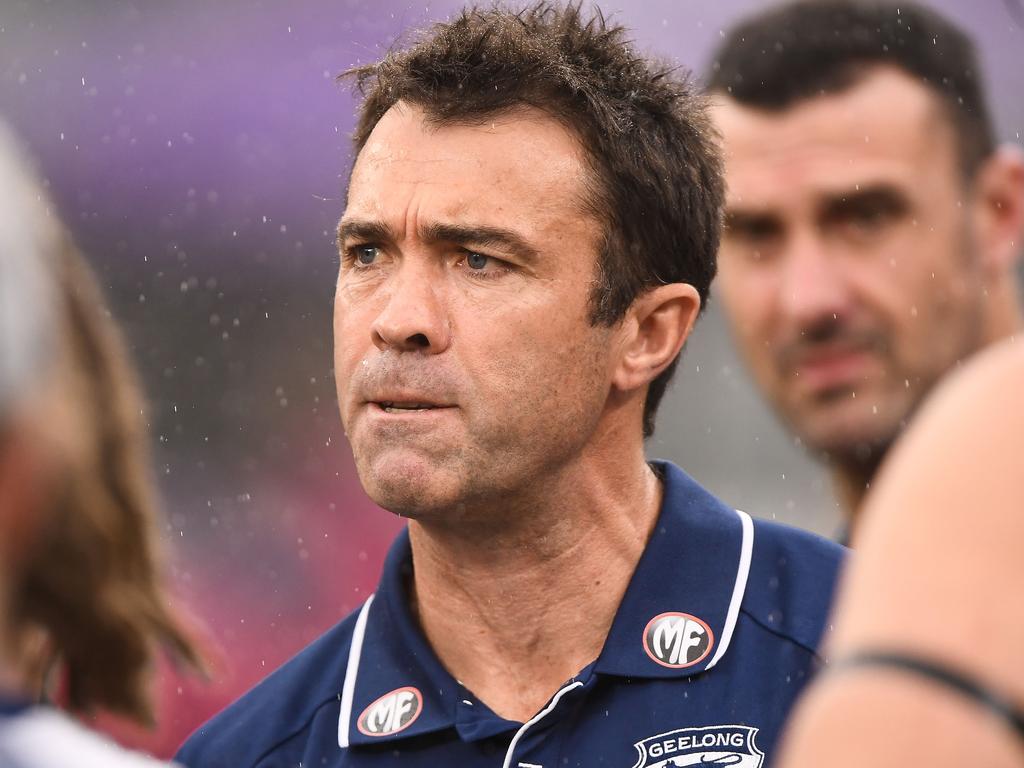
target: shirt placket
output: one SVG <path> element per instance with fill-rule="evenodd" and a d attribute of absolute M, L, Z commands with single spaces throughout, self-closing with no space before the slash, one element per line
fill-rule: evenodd
<path fill-rule="evenodd" d="M 571 696 L 572 692 L 582 689 L 585 683 L 578 680 L 566 684 L 556 692 L 547 705 L 532 718 L 522 725 L 513 736 L 505 755 L 502 768 L 556 768 L 544 764 L 541 753 L 545 740 L 531 737 L 540 735 L 539 732 L 552 724 L 560 704 L 568 706 L 563 700 Z"/>

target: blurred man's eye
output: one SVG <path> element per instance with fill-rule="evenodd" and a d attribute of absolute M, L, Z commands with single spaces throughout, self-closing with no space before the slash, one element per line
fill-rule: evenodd
<path fill-rule="evenodd" d="M 895 212 L 889 207 L 881 205 L 867 205 L 854 208 L 847 213 L 846 218 L 847 223 L 866 229 L 874 229 L 884 225 L 889 221 L 894 218 Z"/>
<path fill-rule="evenodd" d="M 783 230 L 781 223 L 775 217 L 729 214 L 726 218 L 723 235 L 731 250 L 741 255 L 746 259 L 753 262 L 763 262 L 775 250 L 775 246 L 781 241 Z"/>

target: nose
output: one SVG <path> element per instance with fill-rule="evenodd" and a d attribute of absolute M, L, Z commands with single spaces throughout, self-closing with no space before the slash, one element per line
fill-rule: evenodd
<path fill-rule="evenodd" d="M 839 321 L 850 311 L 851 295 L 839 254 L 833 254 L 825 241 L 811 233 L 795 233 L 786 254 L 780 288 L 780 305 L 783 315 L 798 328 L 805 329 L 821 324 Z"/>
<path fill-rule="evenodd" d="M 376 317 L 371 328 L 372 341 L 378 349 L 407 352 L 416 351 L 437 354 L 447 349 L 451 339 L 450 320 L 442 290 L 428 265 L 416 265 L 408 260 L 388 278 L 385 303 L 381 311 Z"/>

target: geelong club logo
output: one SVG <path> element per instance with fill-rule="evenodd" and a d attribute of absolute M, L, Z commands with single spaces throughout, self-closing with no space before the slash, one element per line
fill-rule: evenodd
<path fill-rule="evenodd" d="M 739 725 L 721 725 L 707 727 L 683 728 L 649 737 L 633 744 L 640 755 L 633 768 L 681 768 L 685 766 L 709 766 L 743 768 L 760 768 L 765 754 L 756 746 L 755 738 L 759 728 Z"/>
<path fill-rule="evenodd" d="M 406 729 L 416 720 L 422 709 L 422 696 L 419 690 L 413 687 L 404 687 L 392 691 L 382 696 L 368 706 L 358 718 L 357 725 L 360 732 L 368 736 L 388 736 Z"/>
<path fill-rule="evenodd" d="M 660 665 L 671 668 L 683 668 L 695 665 L 704 659 L 710 652 L 714 643 L 714 635 L 708 624 L 693 615 L 677 612 L 666 612 L 654 617 L 647 625 L 644 631 L 643 640 L 644 649 L 651 659 Z"/>

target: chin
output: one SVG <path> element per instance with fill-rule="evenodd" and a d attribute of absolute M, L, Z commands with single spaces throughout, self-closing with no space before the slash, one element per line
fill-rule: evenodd
<path fill-rule="evenodd" d="M 805 413 L 790 421 L 792 431 L 797 434 L 811 453 L 831 463 L 875 463 L 879 461 L 901 431 L 904 417 L 893 413 L 894 409 L 882 407 L 876 412 L 862 399 L 863 404 L 850 402 L 831 405 L 816 409 L 814 413 Z"/>
<path fill-rule="evenodd" d="M 887 427 L 879 428 L 875 425 L 854 425 L 844 424 L 831 427 L 828 425 L 819 425 L 802 433 L 801 438 L 811 452 L 830 463 L 847 464 L 877 464 L 888 450 L 898 435 L 898 429 Z"/>
<path fill-rule="evenodd" d="M 422 519 L 454 506 L 459 502 L 458 483 L 454 482 L 450 472 L 441 470 L 431 462 L 412 457 L 381 456 L 369 461 L 357 461 L 357 470 L 365 492 L 378 506 L 399 516 L 414 519 Z"/>

